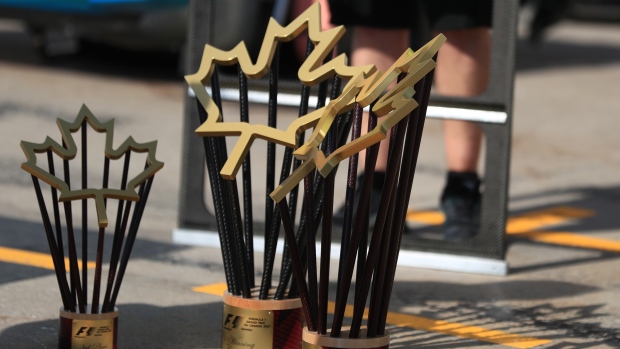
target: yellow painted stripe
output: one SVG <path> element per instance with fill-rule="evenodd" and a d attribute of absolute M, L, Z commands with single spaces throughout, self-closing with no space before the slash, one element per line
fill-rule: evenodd
<path fill-rule="evenodd" d="M 577 219 L 591 217 L 595 215 L 595 211 L 563 206 L 527 213 L 510 219 L 506 229 L 508 234 L 514 235 L 536 241 L 557 245 L 600 250 L 614 252 L 620 252 L 620 241 L 598 238 L 567 232 L 541 231 L 534 231 L 538 229 L 551 225 L 561 224 L 573 219 Z"/>
<path fill-rule="evenodd" d="M 558 245 L 614 252 L 620 252 L 620 241 L 590 237 L 583 235 L 567 232 L 537 231 L 535 230 L 550 226 L 565 223 L 571 220 L 591 217 L 595 215 L 595 211 L 565 206 L 559 206 L 543 210 L 535 211 L 509 218 L 507 224 L 506 233 L 535 241 Z M 430 225 L 438 225 L 443 223 L 444 217 L 442 213 L 438 211 L 417 211 L 409 210 L 407 214 L 407 219 Z"/>
<path fill-rule="evenodd" d="M 471 326 L 459 323 L 430 319 L 411 315 L 388 312 L 387 319 L 388 324 L 401 327 L 406 327 L 418 330 L 441 333 L 446 335 L 464 338 L 504 345 L 509 347 L 526 349 L 550 343 L 551 340 L 527 337 L 496 330 L 492 330 L 477 326 Z M 219 284 L 206 285 L 192 288 L 194 291 L 218 296 L 222 296 L 227 287 L 225 283 L 217 283 Z M 353 316 L 353 305 L 347 305 L 345 309 L 345 316 L 349 318 Z M 335 302 L 328 302 L 328 309 L 329 313 L 333 314 L 335 309 Z M 369 310 L 365 308 L 364 318 L 366 318 Z"/>
<path fill-rule="evenodd" d="M 54 270 L 54 265 L 50 254 L 15 249 L 4 247 L 0 247 L 0 262 L 4 262 L 24 265 L 42 268 L 52 270 Z M 65 266 L 66 270 L 69 270 L 69 259 L 65 257 Z M 88 268 L 95 268 L 95 262 L 88 262 Z"/>
<path fill-rule="evenodd" d="M 218 296 L 223 296 L 225 290 L 226 292 L 227 288 L 227 284 L 225 283 L 216 283 L 218 284 L 213 284 L 201 286 L 198 286 L 191 289 L 196 292 L 210 294 Z"/>
<path fill-rule="evenodd" d="M 445 218 L 442 212 L 436 211 L 419 211 L 409 210 L 406 217 L 407 220 L 414 221 L 430 225 L 439 225 L 443 223 Z"/>
<path fill-rule="evenodd" d="M 559 206 L 548 209 L 536 211 L 513 217 L 511 217 L 508 221 L 506 229 L 507 234 L 517 234 L 529 232 L 536 229 L 540 229 L 548 226 L 561 224 L 573 219 L 576 219 L 590 217 L 595 215 L 594 211 L 570 207 L 564 206 Z"/>
<path fill-rule="evenodd" d="M 527 238 L 527 239 L 551 244 L 573 247 L 613 252 L 620 252 L 620 241 L 616 241 L 605 239 L 590 237 L 582 235 L 566 232 L 540 231 L 533 232 L 521 233 L 516 236 Z"/>
<path fill-rule="evenodd" d="M 548 209 L 530 212 L 519 216 L 509 218 L 507 225 L 507 233 L 511 234 L 516 233 L 527 232 L 548 226 L 561 224 L 570 220 L 589 217 L 596 215 L 594 211 L 565 206 L 559 206 Z M 407 214 L 407 220 L 414 221 L 430 225 L 438 225 L 443 223 L 445 218 L 442 212 L 438 211 L 421 211 L 409 210 Z"/>
<path fill-rule="evenodd" d="M 499 344 L 515 348 L 531 348 L 553 342 L 550 340 L 523 336 L 509 333 L 497 330 L 493 330 L 477 326 L 471 326 L 459 323 L 430 319 L 411 315 L 388 312 L 387 323 L 401 327 L 408 327 L 424 331 L 441 333 L 446 335 L 458 337 Z"/>

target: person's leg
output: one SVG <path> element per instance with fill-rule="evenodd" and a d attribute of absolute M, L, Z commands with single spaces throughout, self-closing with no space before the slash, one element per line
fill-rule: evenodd
<path fill-rule="evenodd" d="M 473 236 L 478 231 L 480 195 L 477 169 L 482 139 L 482 132 L 479 126 L 472 122 L 456 120 L 444 120 L 443 126 L 445 150 L 448 173 L 446 186 L 441 198 L 442 209 L 446 215 L 445 235 L 447 239 L 456 240 Z M 490 45 L 490 30 L 486 27 L 442 32 L 448 39 L 439 52 L 435 77 L 435 87 L 438 94 L 450 96 L 469 97 L 478 95 L 486 89 L 489 73 Z"/>
<path fill-rule="evenodd" d="M 490 32 L 488 28 L 475 28 L 463 30 L 447 31 L 443 33 L 446 37 L 447 41 L 439 52 L 435 77 L 435 89 L 438 94 L 448 96 L 469 97 L 478 95 L 485 90 L 488 82 L 489 70 Z M 445 120 L 443 124 L 447 166 L 449 170 L 461 172 L 476 172 L 482 137 L 482 132 L 478 125 L 471 122 L 456 120 Z"/>

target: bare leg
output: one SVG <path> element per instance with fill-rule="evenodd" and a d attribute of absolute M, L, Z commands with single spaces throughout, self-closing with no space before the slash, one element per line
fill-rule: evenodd
<path fill-rule="evenodd" d="M 355 27 L 352 42 L 353 51 L 351 55 L 351 64 L 355 66 L 374 64 L 378 70 L 385 72 L 402 54 L 408 46 L 408 31 L 405 29 L 385 29 L 365 27 Z M 376 168 L 377 171 L 385 172 L 387 163 L 389 144 L 389 132 L 387 137 L 382 141 L 377 159 Z M 366 134 L 368 116 L 366 112 L 363 119 L 362 134 Z M 360 153 L 360 164 L 365 163 L 365 151 Z"/>
<path fill-rule="evenodd" d="M 437 94 L 464 97 L 475 96 L 483 92 L 487 87 L 489 73 L 490 31 L 486 28 L 465 29 L 467 30 L 449 31 L 443 33 L 448 39 L 439 52 L 435 77 L 435 83 Z M 449 171 L 466 172 L 476 172 L 479 157 L 482 138 L 482 131 L 478 125 L 471 122 L 456 120 L 445 120 L 443 124 L 447 166 Z"/>
<path fill-rule="evenodd" d="M 479 180 L 476 173 L 482 139 L 482 132 L 479 126 L 473 122 L 453 120 L 445 120 L 443 126 L 448 172 L 446 185 L 441 197 L 441 207 L 446 217 L 443 229 L 445 240 L 458 241 L 476 236 L 479 228 L 480 204 Z M 486 89 L 489 73 L 490 31 L 486 28 L 474 28 L 455 31 L 444 32 L 448 40 L 441 49 L 438 56 L 435 85 L 438 94 L 462 97 L 476 96 Z"/>

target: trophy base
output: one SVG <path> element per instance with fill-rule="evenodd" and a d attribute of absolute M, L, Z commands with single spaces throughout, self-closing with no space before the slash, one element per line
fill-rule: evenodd
<path fill-rule="evenodd" d="M 97 348 L 102 349 L 117 349 L 118 308 L 113 312 L 100 314 L 80 313 L 75 313 L 64 311 L 61 307 L 60 314 L 60 326 L 58 346 L 59 349 Z"/>
<path fill-rule="evenodd" d="M 361 329 L 359 338 L 348 338 L 349 328 L 343 329 L 341 336 L 336 338 L 330 337 L 329 331 L 326 335 L 320 335 L 315 332 L 311 332 L 304 328 L 303 333 L 303 349 L 389 349 L 390 334 L 386 331 L 384 335 L 371 338 L 365 338 L 366 329 Z"/>
<path fill-rule="evenodd" d="M 300 299 L 274 300 L 245 299 L 238 296 L 233 296 L 225 291 L 224 298 L 224 303 L 222 335 L 222 348 L 245 348 L 249 347 L 260 348 L 289 349 L 302 348 L 302 332 L 304 325 L 303 309 L 302 311 Z"/>

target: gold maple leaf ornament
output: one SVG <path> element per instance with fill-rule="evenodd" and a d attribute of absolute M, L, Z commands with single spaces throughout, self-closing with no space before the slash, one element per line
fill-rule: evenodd
<path fill-rule="evenodd" d="M 285 131 L 263 125 L 240 122 L 221 122 L 220 110 L 204 88 L 213 74 L 215 65 L 232 65 L 238 63 L 246 76 L 253 79 L 261 78 L 269 71 L 276 47 L 277 42 L 289 42 L 307 29 L 310 40 L 317 46 L 299 68 L 298 76 L 301 83 L 311 87 L 336 74 L 347 80 L 359 75 L 372 73 L 375 69 L 374 65 L 356 67 L 348 66 L 346 54 L 342 54 L 324 63 L 325 59 L 333 50 L 338 41 L 344 34 L 345 30 L 342 25 L 325 31 L 321 31 L 320 18 L 320 4 L 315 3 L 284 28 L 274 18 L 270 19 L 257 60 L 253 63 L 243 41 L 229 51 L 224 51 L 209 45 L 205 46 L 200 67 L 196 73 L 184 77 L 208 115 L 207 119 L 195 132 L 200 136 L 206 137 L 221 136 L 240 136 L 221 172 L 222 177 L 226 179 L 234 178 L 253 142 L 257 138 L 292 148 L 296 148 L 296 141 L 299 134 L 315 125 L 321 117 L 324 108 L 296 119 Z"/>
<path fill-rule="evenodd" d="M 95 199 L 99 228 L 107 227 L 108 223 L 104 199 L 111 198 L 138 202 L 140 198 L 135 189 L 163 167 L 163 163 L 155 159 L 157 140 L 145 143 L 138 143 L 130 136 L 117 148 L 113 149 L 114 129 L 114 119 L 103 123 L 99 122 L 84 104 L 73 123 L 58 118 L 56 121 L 62 137 L 64 146 L 48 136 L 43 143 L 35 143 L 24 141 L 20 144 L 27 159 L 21 166 L 24 170 L 53 187 L 59 190 L 61 194 L 58 200 L 62 202 L 91 198 Z M 38 166 L 36 154 L 44 153 L 51 151 L 64 160 L 71 160 L 75 158 L 78 149 L 72 134 L 89 124 L 97 133 L 106 133 L 104 153 L 106 158 L 112 160 L 118 159 L 129 152 L 147 153 L 147 166 L 143 171 L 127 183 L 126 189 L 101 188 L 71 189 L 65 181 L 51 174 L 46 170 Z"/>
<path fill-rule="evenodd" d="M 322 64 L 345 32 L 343 25 L 321 32 L 320 21 L 320 5 L 316 2 L 287 26 L 283 28 L 271 17 L 256 64 L 252 62 L 243 41 L 230 51 L 223 51 L 209 45 L 205 46 L 199 71 L 194 74 L 186 76 L 186 80 L 207 113 L 207 119 L 195 132 L 201 137 L 239 136 L 238 140 L 220 173 L 224 179 L 234 179 L 254 140 L 258 138 L 295 149 L 294 155 L 303 162 L 270 196 L 277 202 L 281 201 L 305 176 L 315 169 L 324 177 L 341 161 L 381 141 L 390 129 L 414 110 L 418 105 L 413 96 L 416 92 L 413 86 L 435 68 L 434 57 L 446 39 L 441 33 L 418 51 L 409 49 L 385 72 L 378 71 L 374 65 L 360 66 L 348 66 L 346 55 L 342 54 Z M 312 86 L 336 75 L 349 81 L 340 95 L 323 107 L 300 117 L 290 124 L 285 131 L 263 125 L 253 125 L 246 122 L 222 122 L 220 110 L 208 94 L 205 87 L 212 75 L 216 64 L 231 65 L 238 63 L 246 76 L 250 78 L 260 78 L 268 72 L 278 42 L 290 41 L 307 29 L 310 40 L 315 44 L 315 48 L 298 70 L 299 81 L 306 86 Z M 319 147 L 337 117 L 353 109 L 355 102 L 364 107 L 375 103 L 372 110 L 381 119 L 375 129 L 336 150 L 326 157 Z M 297 149 L 298 135 L 313 127 L 315 128 L 309 139 Z M 404 78 L 393 88 L 382 95 L 401 73 Z"/>

